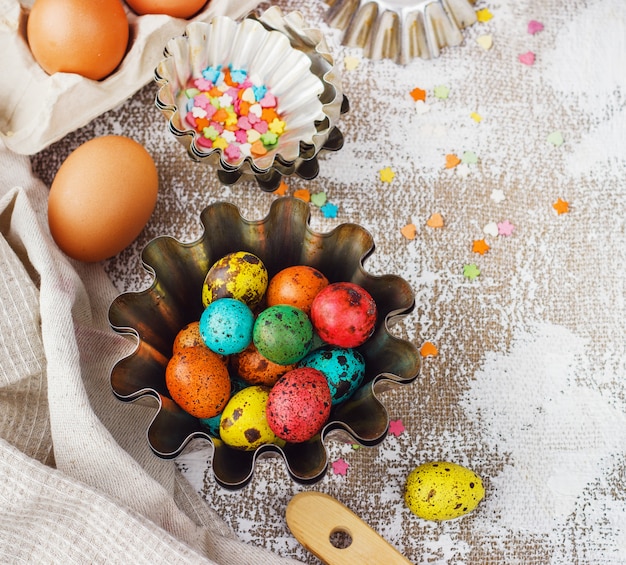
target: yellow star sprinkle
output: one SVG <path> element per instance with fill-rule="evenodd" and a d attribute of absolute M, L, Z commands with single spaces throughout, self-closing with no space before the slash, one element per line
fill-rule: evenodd
<path fill-rule="evenodd" d="M 229 144 L 225 139 L 221 137 L 217 137 L 213 142 L 213 148 L 222 149 L 222 150 L 226 148 Z"/>
<path fill-rule="evenodd" d="M 491 12 L 486 8 L 482 8 L 484 9 L 481 9 L 476 12 L 477 20 L 482 23 L 487 22 L 493 18 L 493 16 Z"/>
<path fill-rule="evenodd" d="M 269 130 L 273 133 L 277 135 L 281 135 L 284 131 L 285 127 L 285 122 L 276 118 L 269 124 Z"/>
<path fill-rule="evenodd" d="M 391 183 L 395 176 L 395 174 L 390 167 L 387 167 L 379 171 L 380 179 L 383 182 Z"/>
<path fill-rule="evenodd" d="M 482 120 L 482 116 L 475 112 L 471 112 L 470 116 L 475 122 L 480 123 Z"/>

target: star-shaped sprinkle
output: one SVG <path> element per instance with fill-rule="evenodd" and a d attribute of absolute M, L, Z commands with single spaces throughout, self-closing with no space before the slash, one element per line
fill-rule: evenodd
<path fill-rule="evenodd" d="M 490 222 L 484 226 L 483 231 L 483 232 L 488 235 L 495 236 L 494 237 L 498 235 L 498 227 L 497 223 L 493 222 Z"/>
<path fill-rule="evenodd" d="M 481 255 L 484 255 L 490 248 L 490 246 L 486 243 L 485 239 L 482 239 L 478 240 L 474 240 L 472 246 L 472 251 Z"/>
<path fill-rule="evenodd" d="M 435 97 L 439 99 L 447 99 L 449 95 L 450 89 L 450 88 L 444 85 L 439 85 L 434 88 L 433 92 Z"/>
<path fill-rule="evenodd" d="M 408 240 L 414 240 L 416 236 L 417 232 L 415 224 L 411 223 L 409 223 L 401 228 L 400 233 Z"/>
<path fill-rule="evenodd" d="M 508 236 L 512 235 L 513 231 L 515 230 L 515 226 L 508 221 L 510 220 L 506 220 L 497 223 L 498 235 L 504 236 Z"/>
<path fill-rule="evenodd" d="M 340 458 L 335 461 L 332 464 L 333 473 L 336 475 L 340 475 L 345 476 L 350 465 L 344 459 Z"/>
<path fill-rule="evenodd" d="M 529 34 L 533 35 L 541 31 L 543 31 L 544 27 L 544 26 L 541 22 L 534 20 L 530 20 L 528 23 L 527 30 Z"/>
<path fill-rule="evenodd" d="M 493 189 L 490 195 L 490 199 L 496 203 L 500 203 L 505 200 L 505 196 L 503 191 L 500 189 Z"/>
<path fill-rule="evenodd" d="M 470 112 L 470 116 L 476 123 L 480 123 L 482 120 L 482 116 L 480 115 L 476 112 L 472 112 L 471 114 Z"/>
<path fill-rule="evenodd" d="M 445 168 L 447 169 L 451 169 L 455 167 L 461 163 L 461 159 L 457 156 L 454 154 L 447 154 L 445 157 L 446 160 L 445 164 Z"/>
<path fill-rule="evenodd" d="M 415 102 L 420 101 L 425 101 L 426 99 L 426 91 L 417 87 L 416 87 L 412 90 L 411 90 L 410 94 L 412 98 Z"/>
<path fill-rule="evenodd" d="M 350 71 L 354 70 L 358 67 L 360 63 L 360 59 L 356 57 L 352 56 L 345 56 L 344 59 L 344 66 L 346 70 Z"/>
<path fill-rule="evenodd" d="M 462 156 L 461 161 L 462 163 L 471 164 L 476 164 L 478 161 L 477 155 L 472 151 L 465 151 Z"/>
<path fill-rule="evenodd" d="M 401 419 L 396 420 L 389 420 L 389 434 L 390 434 L 396 437 L 403 433 L 405 431 L 405 427 Z"/>
<path fill-rule="evenodd" d="M 310 199 L 311 203 L 312 203 L 316 206 L 321 208 L 326 202 L 327 200 L 327 196 L 325 192 L 319 192 L 317 193 L 311 194 Z"/>
<path fill-rule="evenodd" d="M 283 179 L 281 181 L 278 188 L 273 193 L 279 196 L 283 196 L 287 194 L 288 186 Z"/>
<path fill-rule="evenodd" d="M 380 180 L 383 182 L 390 183 L 392 182 L 395 176 L 395 172 L 389 167 L 385 167 L 379 171 Z"/>
<path fill-rule="evenodd" d="M 483 8 L 483 9 L 477 10 L 476 14 L 478 22 L 484 23 L 487 22 L 493 18 L 493 15 L 488 8 Z"/>
<path fill-rule="evenodd" d="M 426 225 L 432 228 L 442 228 L 444 225 L 444 220 L 441 214 L 439 213 L 433 213 L 429 218 L 426 223 Z"/>
<path fill-rule="evenodd" d="M 477 44 L 483 49 L 487 51 L 488 50 L 493 46 L 493 39 L 491 35 L 480 35 L 476 40 Z"/>
<path fill-rule="evenodd" d="M 431 342 L 427 341 L 422 346 L 420 349 L 420 355 L 423 357 L 433 357 L 438 356 L 439 352 L 437 347 Z"/>
<path fill-rule="evenodd" d="M 464 265 L 463 270 L 463 275 L 470 280 L 473 280 L 480 275 L 480 271 L 477 266 L 478 265 L 471 263 L 473 264 L 468 264 Z"/>
<path fill-rule="evenodd" d="M 528 52 L 518 55 L 518 60 L 523 64 L 528 66 L 532 66 L 535 62 L 535 55 L 532 51 L 528 51 Z"/>
<path fill-rule="evenodd" d="M 327 202 L 320 208 L 325 218 L 336 218 L 337 216 L 338 210 L 338 206 L 329 202 Z"/>
<path fill-rule="evenodd" d="M 557 147 L 561 146 L 564 142 L 563 134 L 559 131 L 552 131 L 547 137 L 547 141 L 553 145 Z"/>
<path fill-rule="evenodd" d="M 357 450 L 361 449 L 362 446 L 360 444 L 354 443 L 356 444 L 352 444 L 351 447 L 353 450 Z"/>
<path fill-rule="evenodd" d="M 305 202 L 309 202 L 311 197 L 310 191 L 307 189 L 300 189 L 295 191 L 293 195 L 294 197 L 302 200 Z"/>
<path fill-rule="evenodd" d="M 552 207 L 556 210 L 558 215 L 564 214 L 569 212 L 569 202 L 565 201 L 558 197 L 557 201 L 552 204 Z"/>

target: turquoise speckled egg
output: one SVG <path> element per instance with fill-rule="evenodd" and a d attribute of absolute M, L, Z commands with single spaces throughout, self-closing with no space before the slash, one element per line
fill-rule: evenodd
<path fill-rule="evenodd" d="M 361 353 L 354 349 L 330 346 L 326 346 L 311 352 L 299 362 L 299 367 L 308 367 L 316 369 L 325 375 L 329 385 L 333 406 L 349 399 L 363 381 L 365 373 L 365 361 Z"/>
<path fill-rule="evenodd" d="M 207 347 L 216 353 L 228 355 L 243 351 L 251 342 L 254 323 L 254 315 L 248 306 L 241 301 L 230 298 L 220 298 L 207 306 L 201 315 L 199 329 L 202 338 Z"/>
<path fill-rule="evenodd" d="M 301 310 L 293 306 L 280 304 L 272 306 L 262 311 L 254 324 L 253 333 L 253 342 L 260 354 L 274 363 L 285 365 L 296 363 L 302 359 L 310 350 L 313 338 L 313 328 L 308 316 Z"/>

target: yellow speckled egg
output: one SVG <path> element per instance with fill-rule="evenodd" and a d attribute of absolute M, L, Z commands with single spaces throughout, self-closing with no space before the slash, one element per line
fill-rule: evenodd
<path fill-rule="evenodd" d="M 212 265 L 205 278 L 202 290 L 202 302 L 205 307 L 219 298 L 232 298 L 246 303 L 250 308 L 254 308 L 263 298 L 268 284 L 268 274 L 265 266 L 259 257 L 249 252 L 240 251 L 227 254 Z"/>
<path fill-rule="evenodd" d="M 481 478 L 469 469 L 454 463 L 442 461 L 424 463 L 415 469 L 408 475 L 405 491 L 405 503 L 414 514 L 423 519 L 439 521 L 457 518 L 474 510 L 484 496 L 485 492 Z"/>
<path fill-rule="evenodd" d="M 241 390 L 233 395 L 226 405 L 222 413 L 219 432 L 222 440 L 229 446 L 244 450 L 253 450 L 266 443 L 280 443 L 278 439 L 269 427 L 266 416 L 266 406 L 270 390 L 261 386 L 251 386 Z"/>

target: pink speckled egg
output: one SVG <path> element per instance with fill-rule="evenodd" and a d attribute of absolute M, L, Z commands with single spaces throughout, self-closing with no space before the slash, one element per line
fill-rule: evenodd
<path fill-rule="evenodd" d="M 348 348 L 353 348 L 361 345 L 374 333 L 377 315 L 377 309 L 374 299 L 365 289 L 356 284 L 348 282 L 337 282 L 327 286 L 316 295 L 311 307 L 311 318 L 314 328 L 323 340 L 332 345 Z"/>
<path fill-rule="evenodd" d="M 266 408 L 266 413 L 268 424 L 276 436 L 288 442 L 297 443 L 309 440 L 319 432 L 329 417 L 332 402 L 330 390 L 326 378 L 323 373 L 316 369 L 305 367 L 290 370 L 278 380 L 270 392 Z"/>

